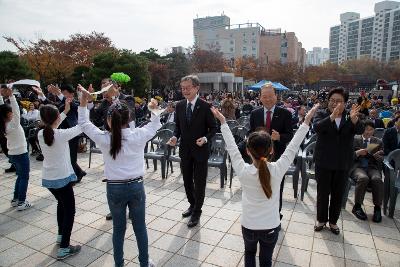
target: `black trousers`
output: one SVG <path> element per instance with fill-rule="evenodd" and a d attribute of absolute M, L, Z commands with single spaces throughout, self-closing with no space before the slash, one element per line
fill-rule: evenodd
<path fill-rule="evenodd" d="M 316 166 L 315 167 L 315 173 L 317 181 L 317 218 L 318 222 L 323 223 L 328 222 L 332 224 L 336 224 L 339 218 L 343 196 L 345 189 L 346 183 L 348 179 L 348 170 L 330 170 Z"/>
<path fill-rule="evenodd" d="M 70 240 L 71 232 L 73 227 L 75 212 L 75 202 L 73 188 L 72 183 L 70 183 L 64 187 L 57 189 L 49 188 L 49 190 L 54 196 L 58 200 L 57 207 L 58 234 L 63 236 L 62 237 L 60 248 L 67 248 L 70 244 Z"/>
<path fill-rule="evenodd" d="M 192 156 L 187 158 L 182 158 L 180 166 L 183 177 L 184 185 L 187 198 L 190 205 L 193 209 L 193 215 L 200 216 L 202 207 L 204 202 L 206 182 L 207 178 L 208 166 L 207 161 L 196 161 Z"/>
<path fill-rule="evenodd" d="M 75 174 L 78 178 L 79 180 L 82 176 L 83 171 L 81 168 L 77 163 L 77 157 L 79 145 L 80 136 L 77 136 L 75 137 L 69 141 L 70 154 L 71 164 L 74 170 Z"/>

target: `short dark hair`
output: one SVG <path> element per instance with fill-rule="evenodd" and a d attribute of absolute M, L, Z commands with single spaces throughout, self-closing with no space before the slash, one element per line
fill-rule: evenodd
<path fill-rule="evenodd" d="M 330 99 L 333 94 L 338 94 L 342 95 L 343 99 L 344 97 L 344 102 L 347 102 L 349 97 L 349 95 L 346 89 L 342 87 L 338 87 L 331 89 L 328 94 L 328 100 Z"/>
<path fill-rule="evenodd" d="M 70 93 L 75 93 L 75 90 L 71 84 L 63 84 L 60 86 L 60 90 L 63 91 L 68 91 Z"/>
<path fill-rule="evenodd" d="M 375 125 L 373 121 L 368 119 L 363 122 L 365 129 L 368 125 L 369 126 L 375 129 Z"/>

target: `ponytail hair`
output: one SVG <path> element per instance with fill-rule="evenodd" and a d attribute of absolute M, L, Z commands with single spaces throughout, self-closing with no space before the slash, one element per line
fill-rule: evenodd
<path fill-rule="evenodd" d="M 51 146 L 54 142 L 54 131 L 52 127 L 48 124 L 47 123 L 44 127 L 43 132 L 44 141 L 46 145 Z"/>
<path fill-rule="evenodd" d="M 122 147 L 122 127 L 128 124 L 130 113 L 127 105 L 118 101 L 112 105 L 110 107 L 108 111 L 107 115 L 111 120 L 111 127 L 110 131 L 111 135 L 111 144 L 109 152 L 113 159 L 115 160 Z"/>
<path fill-rule="evenodd" d="M 12 107 L 8 104 L 3 104 L 1 105 L 0 106 L 0 136 L 5 136 L 6 132 L 6 122 L 8 119 L 9 113 L 12 112 Z"/>
<path fill-rule="evenodd" d="M 40 107 L 40 116 L 43 126 L 43 135 L 44 141 L 46 145 L 51 146 L 54 142 L 54 131 L 52 127 L 52 126 L 59 116 L 59 112 L 57 108 L 53 105 L 48 104 L 50 105 L 45 105 Z"/>
<path fill-rule="evenodd" d="M 271 179 L 271 175 L 269 170 L 267 166 L 267 163 L 269 159 L 269 154 L 271 150 L 272 144 L 270 135 L 264 131 L 257 131 L 252 133 L 251 133 L 248 139 L 247 144 L 247 148 L 248 150 L 255 160 L 255 165 L 257 166 L 259 175 L 259 180 L 264 193 L 268 199 L 272 197 Z"/>

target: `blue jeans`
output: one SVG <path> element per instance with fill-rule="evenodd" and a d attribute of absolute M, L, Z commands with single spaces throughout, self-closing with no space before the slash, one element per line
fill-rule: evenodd
<path fill-rule="evenodd" d="M 26 152 L 26 153 L 18 155 L 9 155 L 9 159 L 11 163 L 15 166 L 16 170 L 17 178 L 15 184 L 14 192 L 14 196 L 13 199 L 17 199 L 20 203 L 25 201 L 26 199 L 26 194 L 28 186 L 29 175 L 30 169 L 30 162 L 28 154 L 28 152 Z"/>
<path fill-rule="evenodd" d="M 260 243 L 259 262 L 259 267 L 268 267 L 272 266 L 272 257 L 274 249 L 278 239 L 279 233 L 281 227 L 280 224 L 277 228 L 264 230 L 254 230 L 248 229 L 242 226 L 242 233 L 244 241 L 245 249 L 245 267 L 256 267 L 256 260 L 257 244 Z"/>
<path fill-rule="evenodd" d="M 148 266 L 148 261 L 149 257 L 148 252 L 148 239 L 145 221 L 145 199 L 146 199 L 143 182 L 134 182 L 127 184 L 107 184 L 107 197 L 109 206 L 113 220 L 113 246 L 115 267 L 123 266 L 124 262 L 123 255 L 123 246 L 126 228 L 126 208 L 129 207 L 129 215 L 132 222 L 134 232 L 136 237 L 138 250 L 139 250 L 139 261 L 141 267 Z"/>

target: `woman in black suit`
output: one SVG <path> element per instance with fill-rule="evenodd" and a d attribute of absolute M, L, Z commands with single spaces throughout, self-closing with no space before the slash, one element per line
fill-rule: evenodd
<path fill-rule="evenodd" d="M 335 88 L 330 91 L 328 95 L 328 108 L 320 111 L 315 115 L 313 127 L 317 135 L 317 139 L 314 153 L 315 165 L 315 173 L 317 181 L 317 225 L 314 227 L 315 231 L 321 231 L 329 221 L 330 230 L 335 234 L 340 233 L 337 223 L 341 209 L 341 203 L 347 180 L 349 170 L 353 162 L 353 148 L 354 134 L 363 134 L 363 127 L 358 117 L 360 107 L 354 104 L 349 113 L 346 112 L 345 105 L 348 99 L 348 95 L 343 88 Z"/>

